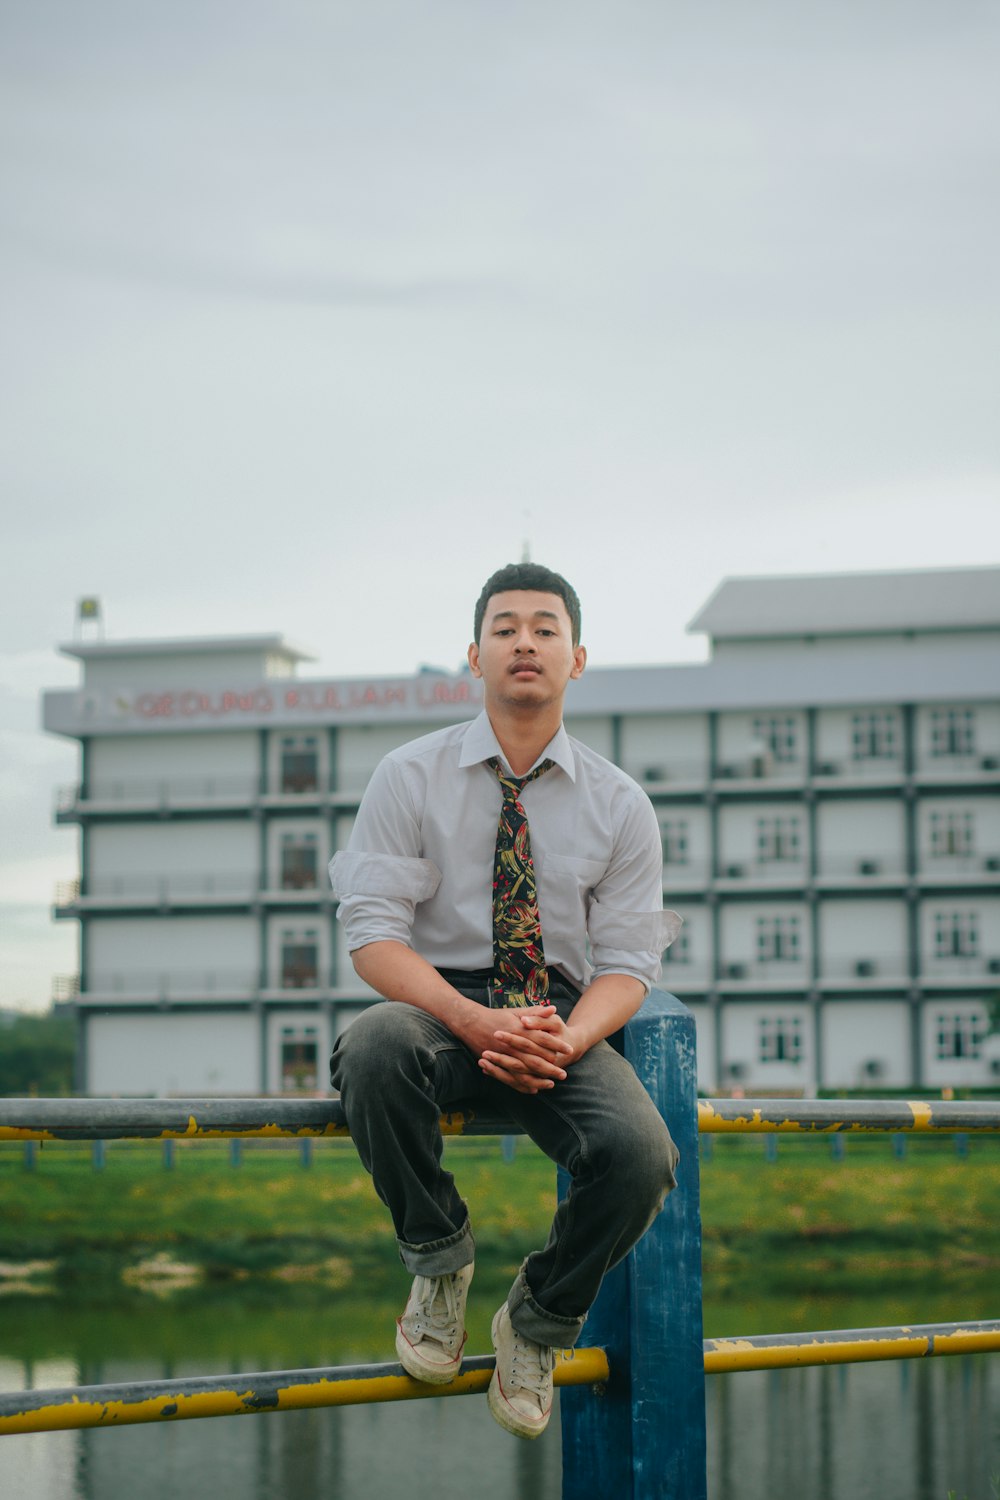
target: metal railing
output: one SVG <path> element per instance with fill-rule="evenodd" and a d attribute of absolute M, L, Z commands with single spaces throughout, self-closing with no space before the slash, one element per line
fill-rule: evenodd
<path fill-rule="evenodd" d="M 697 1133 L 919 1134 L 1000 1132 L 1000 1101 L 913 1100 L 696 1099 L 694 1017 L 675 997 L 655 993 L 623 1032 L 623 1052 L 670 1125 L 685 1168 L 661 1215 L 623 1263 L 610 1272 L 587 1319 L 580 1346 L 557 1364 L 563 1431 L 563 1495 L 589 1488 L 629 1500 L 706 1500 L 705 1373 L 1000 1351 L 1000 1320 L 704 1340 L 701 1323 L 701 1238 Z M 0 1396 L 0 1434 L 236 1414 L 470 1393 L 486 1388 L 493 1358 L 473 1357 L 450 1386 L 429 1388 L 405 1376 L 398 1365 L 269 1372 L 61 1390 L 37 1390 Z M 338 1099 L 48 1100 L 0 1100 L 0 1142 L 142 1140 L 346 1137 L 349 1131 Z M 512 1134 L 510 1120 L 464 1109 L 442 1117 L 445 1134 Z"/>

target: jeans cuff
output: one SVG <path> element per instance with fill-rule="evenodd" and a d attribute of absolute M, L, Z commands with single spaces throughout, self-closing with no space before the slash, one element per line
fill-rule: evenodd
<path fill-rule="evenodd" d="M 528 1285 L 523 1264 L 508 1295 L 507 1306 L 513 1327 L 520 1333 L 537 1343 L 556 1348 L 572 1348 L 577 1342 L 585 1320 L 585 1314 L 578 1317 L 565 1317 L 548 1312 L 537 1303 Z"/>
<path fill-rule="evenodd" d="M 474 1262 L 475 1244 L 470 1222 L 467 1217 L 464 1225 L 451 1236 L 422 1244 L 411 1244 L 397 1238 L 400 1259 L 405 1268 L 413 1274 L 432 1277 L 450 1274 Z"/>

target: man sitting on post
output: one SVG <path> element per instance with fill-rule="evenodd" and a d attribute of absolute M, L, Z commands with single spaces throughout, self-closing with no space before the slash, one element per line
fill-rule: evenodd
<path fill-rule="evenodd" d="M 330 1065 L 356 1147 L 393 1219 L 401 1260 L 415 1279 L 397 1328 L 396 1353 L 411 1377 L 446 1384 L 459 1373 L 465 1339 L 464 1313 L 474 1260 L 474 1239 L 465 1204 L 443 1165 L 439 1113 L 467 1100 L 511 1119 L 572 1177 L 545 1246 L 529 1255 L 491 1325 L 497 1365 L 489 1389 L 489 1410 L 504 1429 L 530 1439 L 543 1433 L 551 1412 L 554 1350 L 573 1346 L 606 1272 L 625 1256 L 655 1218 L 673 1184 L 678 1154 L 666 1127 L 626 1060 L 605 1041 L 632 1016 L 659 975 L 660 955 L 680 928 L 680 917 L 662 909 L 662 855 L 657 819 L 646 795 L 625 773 L 567 734 L 561 720 L 567 684 L 585 670 L 578 596 L 561 576 L 538 564 L 509 564 L 489 578 L 477 603 L 469 666 L 484 687 L 484 708 L 478 719 L 425 736 L 387 755 L 370 780 L 347 848 L 330 865 L 355 970 L 389 1004 L 370 1006 L 337 1041 Z"/>

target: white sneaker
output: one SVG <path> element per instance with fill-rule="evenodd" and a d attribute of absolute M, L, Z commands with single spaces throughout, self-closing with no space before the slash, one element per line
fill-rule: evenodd
<path fill-rule="evenodd" d="M 527 1438 L 536 1438 L 544 1432 L 551 1414 L 553 1390 L 554 1349 L 538 1344 L 513 1328 L 506 1303 L 495 1314 L 492 1325 L 492 1337 L 496 1355 L 496 1367 L 488 1390 L 488 1402 L 491 1413 L 500 1426 L 512 1434 Z"/>
<path fill-rule="evenodd" d="M 459 1373 L 466 1336 L 464 1321 L 468 1288 L 473 1276 L 474 1266 L 470 1264 L 453 1273 L 437 1277 L 416 1276 L 403 1314 L 397 1321 L 396 1351 L 401 1364 L 412 1377 L 425 1383 L 447 1384 Z"/>

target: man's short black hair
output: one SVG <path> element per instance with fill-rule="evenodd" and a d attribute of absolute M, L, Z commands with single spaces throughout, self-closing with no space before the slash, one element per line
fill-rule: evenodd
<path fill-rule="evenodd" d="M 571 625 L 572 645 L 579 646 L 581 634 L 581 612 L 579 599 L 573 587 L 559 574 L 540 564 L 529 562 L 509 564 L 495 572 L 485 584 L 475 607 L 474 620 L 474 640 L 479 645 L 487 605 L 491 597 L 502 592 L 521 590 L 537 591 L 557 595 L 565 604 Z"/>

